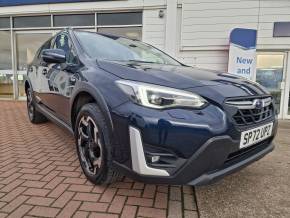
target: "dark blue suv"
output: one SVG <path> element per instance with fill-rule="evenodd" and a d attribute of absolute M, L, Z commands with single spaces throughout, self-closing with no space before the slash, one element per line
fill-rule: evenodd
<path fill-rule="evenodd" d="M 275 147 L 272 143 L 277 127 L 277 119 L 273 99 L 265 89 L 256 83 L 229 74 L 189 67 L 180 63 L 156 48 L 139 41 L 117 36 L 66 29 L 47 41 L 38 51 L 33 61 L 28 68 L 28 78 L 25 84 L 27 96 L 27 106 L 29 118 L 32 123 L 39 123 L 49 119 L 66 128 L 74 134 L 78 156 L 84 173 L 88 179 L 96 184 L 109 183 L 123 175 L 146 182 L 199 185 L 206 184 L 242 168 L 269 153 Z"/>

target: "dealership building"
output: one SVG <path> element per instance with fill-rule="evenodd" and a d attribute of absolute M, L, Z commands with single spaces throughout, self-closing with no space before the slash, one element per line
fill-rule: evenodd
<path fill-rule="evenodd" d="M 290 118 L 289 86 L 290 80 L 290 1 L 286 0 L 271 1 L 267 0 L 145 0 L 96 0 L 92 1 L 80 0 L 10 0 L 8 1 L 0 1 L 0 99 L 26 99 L 23 85 L 26 75 L 27 65 L 32 59 L 36 51 L 42 43 L 65 27 L 69 26 L 73 28 L 121 35 L 142 40 L 164 50 L 185 64 L 193 66 L 227 72 L 229 60 L 229 39 L 231 31 L 235 28 L 257 29 L 256 60 L 256 67 L 253 79 L 266 87 L 274 95 L 279 112 L 279 117 L 285 119 Z"/>

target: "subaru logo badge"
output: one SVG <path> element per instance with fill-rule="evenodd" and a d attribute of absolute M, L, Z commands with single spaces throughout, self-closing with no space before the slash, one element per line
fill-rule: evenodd
<path fill-rule="evenodd" d="M 264 107 L 265 103 L 262 99 L 255 99 L 253 102 L 253 107 L 254 105 L 256 109 L 262 109 Z"/>

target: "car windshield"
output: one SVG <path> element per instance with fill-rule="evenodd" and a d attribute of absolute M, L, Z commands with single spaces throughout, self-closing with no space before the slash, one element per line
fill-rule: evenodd
<path fill-rule="evenodd" d="M 116 36 L 104 35 L 99 34 L 80 31 L 75 31 L 76 35 L 79 40 L 85 51 L 89 56 L 98 60 L 120 61 L 131 62 L 135 62 L 150 63 L 159 64 L 180 65 L 180 63 L 175 60 L 161 51 L 149 45 L 136 40 L 133 40 L 126 38 Z"/>

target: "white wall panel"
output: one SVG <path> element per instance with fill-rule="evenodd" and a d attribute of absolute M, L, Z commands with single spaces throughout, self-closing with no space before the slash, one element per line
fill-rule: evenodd
<path fill-rule="evenodd" d="M 286 0 L 261 0 L 260 5 L 261 7 L 266 8 L 272 8 L 270 9 L 277 8 L 281 8 L 290 7 L 290 1 Z"/>
<path fill-rule="evenodd" d="M 261 0 L 260 5 L 260 13 L 258 31 L 258 38 L 257 40 L 258 48 L 263 49 L 290 49 L 290 37 L 273 37 L 273 32 L 274 22 L 281 22 L 285 21 L 290 22 L 290 1 L 286 0 L 279 0 L 273 1 L 265 0 Z"/>
<path fill-rule="evenodd" d="M 229 39 L 229 35 L 232 29 L 237 27 L 244 28 L 251 28 L 258 29 L 258 36 L 257 43 L 259 49 L 267 48 L 267 49 L 271 48 L 275 49 L 275 45 L 280 45 L 276 48 L 281 48 L 281 44 L 285 44 L 286 49 L 290 48 L 290 38 L 273 38 L 273 30 L 274 22 L 285 21 L 290 22 L 290 0 L 278 0 L 274 1 L 266 0 L 179 0 L 178 3 L 182 5 L 182 12 L 180 38 L 180 50 L 204 50 L 227 49 Z"/>
<path fill-rule="evenodd" d="M 226 51 L 181 51 L 177 53 L 177 58 L 183 63 L 191 66 L 208 69 L 216 70 L 224 72 L 227 70 L 228 58 L 228 52 Z"/>
<path fill-rule="evenodd" d="M 223 0 L 219 1 L 210 2 L 202 0 L 193 0 L 193 1 L 185 3 L 183 3 L 187 5 L 187 10 L 194 11 L 199 11 L 216 10 L 235 9 L 242 9 L 240 10 L 247 9 L 251 9 L 257 7 L 258 7 L 258 5 L 259 1 L 255 0 L 243 0 L 221 1 Z"/>
<path fill-rule="evenodd" d="M 165 17 L 161 18 L 159 18 L 159 9 L 147 9 L 143 11 L 143 34 L 142 39 L 143 41 L 153 45 L 161 49 L 164 49 L 165 37 L 165 24 L 166 20 Z"/>
<path fill-rule="evenodd" d="M 238 0 L 224 1 L 209 0 L 205 1 L 201 0 L 189 1 L 179 1 L 183 3 L 182 6 L 181 37 L 180 35 L 181 50 L 187 50 L 214 49 L 218 48 L 223 49 L 229 44 L 229 35 L 232 29 L 236 27 L 249 28 L 257 28 L 258 22 L 259 2 L 257 1 Z"/>
<path fill-rule="evenodd" d="M 184 9 L 184 13 L 186 16 L 186 18 L 209 18 L 208 15 L 208 13 L 212 13 L 211 14 L 211 16 L 218 17 L 223 17 L 242 16 L 246 16 L 255 15 L 255 17 L 258 13 L 258 8 L 251 8 L 247 9 L 247 15 L 244 14 L 243 10 L 241 10 L 238 8 L 230 9 L 216 10 L 214 9 L 210 10 L 206 10 L 207 13 L 205 13 L 204 14 L 204 10 L 192 11 L 194 10 L 188 10 L 188 8 L 187 7 L 185 11 Z"/>

